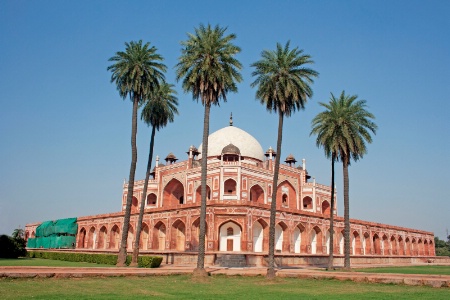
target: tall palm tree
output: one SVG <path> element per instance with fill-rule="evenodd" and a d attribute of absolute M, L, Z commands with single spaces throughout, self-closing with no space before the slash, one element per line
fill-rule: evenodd
<path fill-rule="evenodd" d="M 142 227 L 142 223 L 147 193 L 148 184 L 153 156 L 155 131 L 165 127 L 170 122 L 174 122 L 174 115 L 178 113 L 177 104 L 178 106 L 178 100 L 176 96 L 177 92 L 173 89 L 174 85 L 163 82 L 159 86 L 159 87 L 149 94 L 147 101 L 141 113 L 141 118 L 147 125 L 152 127 L 148 160 L 146 174 L 142 194 L 139 215 L 136 232 L 136 236 L 133 251 L 131 266 L 137 266 L 138 262 L 140 236 Z"/>
<path fill-rule="evenodd" d="M 335 190 L 335 162 L 337 162 L 339 158 L 339 147 L 336 129 L 336 116 L 334 115 L 334 111 L 327 110 L 318 114 L 312 121 L 312 130 L 310 135 L 314 134 L 317 135 L 316 142 L 316 147 L 323 147 L 326 158 L 331 158 L 331 182 L 330 207 L 331 205 L 330 214 L 330 243 L 329 247 L 328 270 L 333 270 L 334 236 L 334 218 L 335 196 L 334 198 Z M 322 107 L 327 104 L 319 103 Z"/>
<path fill-rule="evenodd" d="M 344 195 L 344 268 L 350 269 L 350 229 L 349 206 L 349 186 L 348 167 L 352 158 L 355 162 L 364 156 L 367 152 L 366 143 L 372 143 L 371 132 L 376 135 L 377 125 L 371 120 L 375 119 L 374 115 L 366 110 L 367 105 L 365 100 L 357 100 L 357 95 L 346 95 L 344 90 L 337 99 L 332 93 L 329 104 L 321 103 L 319 104 L 327 109 L 318 115 L 313 121 L 313 133 L 317 127 L 317 140 L 324 146 L 325 152 L 332 155 L 332 164 L 333 162 L 333 155 L 343 163 Z"/>
<path fill-rule="evenodd" d="M 136 136 L 137 130 L 137 115 L 138 105 L 144 100 L 145 96 L 158 87 L 160 82 L 164 80 L 164 73 L 167 67 L 160 62 L 163 60 L 162 56 L 156 53 L 157 49 L 149 43 L 143 44 L 141 39 L 139 42 L 135 42 L 125 43 L 125 52 L 121 51 L 117 52 L 115 56 L 111 57 L 109 61 L 115 62 L 106 69 L 112 72 L 111 82 L 115 82 L 120 95 L 124 100 L 129 96 L 133 104 L 132 115 L 132 123 L 131 142 L 132 154 L 126 204 L 121 242 L 119 252 L 117 266 L 125 266 L 127 251 L 127 242 L 132 201 L 134 184 L 135 172 L 137 160 Z"/>
<path fill-rule="evenodd" d="M 255 70 L 251 76 L 257 76 L 255 80 L 251 85 L 253 87 L 257 86 L 256 98 L 260 100 L 261 104 L 265 105 L 268 111 L 278 113 L 279 118 L 278 129 L 277 147 L 272 188 L 272 196 L 270 216 L 269 237 L 269 248 L 267 278 L 275 278 L 274 262 L 276 199 L 279 168 L 281 152 L 283 121 L 284 116 L 288 117 L 297 110 L 303 109 L 308 98 L 312 96 L 313 92 L 310 86 L 313 82 L 313 78 L 318 76 L 318 72 L 304 66 L 307 64 L 313 64 L 310 55 L 304 54 L 302 50 L 297 47 L 291 49 L 289 40 L 284 47 L 278 43 L 275 51 L 264 50 L 261 54 L 261 59 L 251 65 Z"/>
<path fill-rule="evenodd" d="M 226 102 L 228 92 L 237 92 L 236 82 L 240 82 L 242 78 L 239 71 L 242 67 L 240 62 L 234 57 L 242 50 L 231 42 L 236 38 L 236 34 L 231 34 L 225 35 L 226 27 L 213 26 L 209 25 L 205 26 L 201 24 L 198 28 L 195 29 L 195 34 L 188 34 L 188 40 L 181 42 L 182 53 L 176 66 L 177 80 L 183 78 L 182 85 L 185 92 L 191 92 L 194 100 L 200 100 L 204 108 L 204 115 L 202 149 L 201 172 L 201 201 L 200 224 L 197 267 L 193 272 L 200 276 L 205 276 L 206 272 L 204 268 L 206 221 L 206 187 L 207 165 L 210 108 L 213 105 L 219 105 L 221 99 Z"/>

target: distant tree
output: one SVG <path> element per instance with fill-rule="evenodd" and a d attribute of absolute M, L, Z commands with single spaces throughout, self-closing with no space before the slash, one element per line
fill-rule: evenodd
<path fill-rule="evenodd" d="M 117 266 L 125 266 L 127 251 L 127 242 L 132 201 L 134 185 L 135 172 L 137 160 L 136 135 L 137 133 L 137 115 L 138 105 L 144 101 L 145 96 L 155 90 L 164 79 L 164 73 L 167 67 L 160 62 L 163 60 L 162 56 L 156 53 L 157 49 L 154 46 L 150 47 L 150 43 L 143 44 L 141 40 L 137 42 L 124 43 L 126 47 L 125 52 L 120 51 L 108 60 L 115 63 L 106 69 L 112 72 L 111 78 L 111 82 L 115 82 L 120 95 L 124 100 L 129 96 L 133 104 L 132 115 L 132 125 L 131 140 L 132 156 L 130 168 L 130 173 L 128 181 L 128 187 L 126 205 L 123 223 L 122 235 L 117 263 Z"/>
<path fill-rule="evenodd" d="M 348 168 L 352 159 L 355 161 L 359 160 L 367 151 L 366 143 L 372 143 L 372 138 L 370 132 L 376 134 L 377 125 L 371 120 L 376 117 L 366 110 L 366 100 L 358 100 L 356 95 L 348 96 L 343 90 L 341 94 L 337 99 L 332 93 L 330 103 L 320 103 L 320 105 L 326 108 L 325 112 L 319 115 L 318 119 L 324 119 L 329 118 L 328 123 L 329 131 L 323 133 L 320 139 L 326 141 L 330 139 L 334 140 L 327 142 L 332 149 L 331 151 L 337 154 L 339 159 L 343 163 L 344 195 L 344 268 L 350 269 L 350 234 L 349 201 L 349 185 Z M 315 119 L 317 127 L 319 127 L 319 121 Z"/>
<path fill-rule="evenodd" d="M 147 167 L 143 190 L 142 193 L 140 209 L 132 258 L 131 266 L 137 266 L 138 262 L 139 248 L 139 244 L 142 227 L 142 223 L 147 193 L 148 184 L 153 156 L 155 131 L 165 127 L 170 122 L 174 122 L 174 115 L 178 113 L 177 107 L 178 103 L 178 99 L 175 97 L 176 92 L 173 88 L 173 85 L 164 82 L 147 97 L 146 103 L 141 113 L 141 118 L 147 125 L 152 127 Z"/>
<path fill-rule="evenodd" d="M 25 233 L 23 229 L 19 227 L 20 228 L 17 228 L 13 231 L 12 236 L 15 239 L 20 238 L 24 239 L 25 235 Z"/>
<path fill-rule="evenodd" d="M 439 237 L 435 236 L 434 240 L 435 246 L 435 250 L 436 256 L 450 256 L 450 243 L 443 240 L 440 240 Z"/>
<path fill-rule="evenodd" d="M 26 242 L 24 238 L 24 230 L 20 228 L 16 228 L 13 232 L 12 236 L 4 235 L 0 235 L 0 258 L 16 258 L 26 256 L 27 251 L 26 250 Z"/>
<path fill-rule="evenodd" d="M 313 78 L 318 76 L 318 72 L 304 66 L 313 63 L 310 55 L 303 54 L 303 51 L 297 47 L 291 49 L 289 40 L 284 47 L 278 42 L 274 51 L 264 50 L 261 54 L 261 59 L 251 65 L 256 70 L 252 72 L 252 76 L 256 76 L 255 80 L 250 86 L 257 87 L 256 98 L 260 100 L 261 104 L 265 105 L 268 111 L 278 113 L 278 131 L 277 146 L 272 187 L 269 233 L 269 246 L 267 278 L 271 279 L 275 277 L 274 259 L 275 243 L 276 193 L 277 195 L 278 177 L 281 151 L 283 124 L 284 117 L 288 117 L 297 110 L 303 109 L 308 98 L 312 96 L 313 92 L 310 86 L 313 82 Z"/>
<path fill-rule="evenodd" d="M 188 40 L 182 42 L 182 53 L 176 66 L 177 80 L 183 78 L 182 85 L 185 92 L 191 92 L 194 100 L 200 100 L 204 107 L 204 114 L 202 148 L 201 173 L 201 195 L 200 224 L 198 248 L 198 256 L 197 267 L 193 273 L 199 276 L 206 276 L 207 273 L 204 268 L 206 224 L 206 187 L 209 123 L 210 109 L 211 105 L 219 105 L 221 98 L 225 102 L 227 99 L 227 92 L 237 92 L 237 87 L 236 82 L 240 82 L 242 78 L 239 71 L 242 67 L 240 62 L 234 57 L 242 50 L 231 42 L 236 38 L 236 34 L 231 34 L 225 35 L 226 27 L 222 28 L 217 25 L 213 28 L 210 24 L 206 26 L 202 25 L 195 29 L 195 34 L 188 34 Z"/>

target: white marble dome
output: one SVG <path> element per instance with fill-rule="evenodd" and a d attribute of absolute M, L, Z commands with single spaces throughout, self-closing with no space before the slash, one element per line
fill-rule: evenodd
<path fill-rule="evenodd" d="M 228 126 L 217 131 L 209 135 L 208 144 L 208 157 L 213 156 L 221 156 L 223 148 L 228 145 L 231 144 L 237 147 L 241 151 L 241 156 L 254 158 L 263 161 L 264 159 L 264 153 L 262 148 L 259 142 L 255 138 L 245 131 L 241 129 L 234 126 Z M 202 143 L 198 148 L 198 152 L 202 153 Z M 201 158 L 202 154 L 198 157 Z"/>

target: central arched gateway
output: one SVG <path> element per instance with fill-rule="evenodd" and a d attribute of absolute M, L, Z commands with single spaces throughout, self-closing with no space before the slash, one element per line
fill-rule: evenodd
<path fill-rule="evenodd" d="M 231 251 L 235 252 L 237 251 L 241 251 L 241 227 L 235 223 L 230 221 L 221 225 L 219 232 L 219 251 Z"/>

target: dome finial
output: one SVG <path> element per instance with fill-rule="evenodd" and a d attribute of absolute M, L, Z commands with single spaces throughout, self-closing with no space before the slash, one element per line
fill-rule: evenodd
<path fill-rule="evenodd" d="M 232 111 L 230 114 L 230 118 L 229 122 L 230 126 L 233 126 L 233 124 Z"/>

